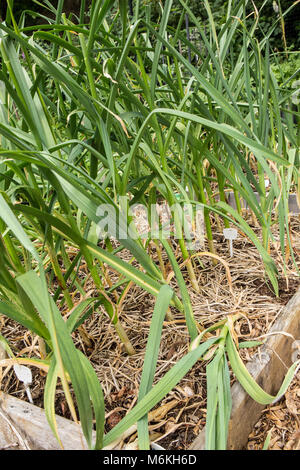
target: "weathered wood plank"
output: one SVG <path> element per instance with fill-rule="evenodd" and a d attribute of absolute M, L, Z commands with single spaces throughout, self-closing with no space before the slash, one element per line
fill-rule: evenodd
<path fill-rule="evenodd" d="M 0 449 L 8 445 L 18 443 L 18 438 L 12 428 L 15 428 L 28 445 L 30 449 L 35 450 L 39 449 L 46 450 L 60 450 L 61 448 L 55 438 L 46 418 L 44 410 L 36 406 L 6 394 L 0 392 Z M 59 434 L 63 445 L 64 450 L 86 450 L 87 446 L 79 425 L 69 420 L 59 416 L 56 416 Z M 3 419 L 3 414 L 7 419 Z M 7 421 L 10 421 L 10 427 Z"/>
<path fill-rule="evenodd" d="M 299 215 L 300 213 L 300 209 L 297 198 L 297 193 L 293 193 L 289 195 L 288 202 L 289 212 L 293 215 Z M 228 192 L 227 195 L 228 204 L 232 206 L 235 209 L 237 209 L 234 193 L 232 192 Z M 259 202 L 260 198 L 258 192 L 254 192 L 255 196 Z M 248 207 L 247 202 L 243 199 L 240 200 L 244 202 L 243 203 L 244 207 Z"/>

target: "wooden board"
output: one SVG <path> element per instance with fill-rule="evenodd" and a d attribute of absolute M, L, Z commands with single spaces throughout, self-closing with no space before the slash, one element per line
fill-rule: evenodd
<path fill-rule="evenodd" d="M 28 448 L 34 450 L 60 450 L 61 448 L 53 434 L 46 418 L 44 410 L 36 406 L 6 394 L 0 392 L 0 450 L 7 447 L 12 448 L 18 447 L 20 449 Z M 59 433 L 63 446 L 64 450 L 87 450 L 87 446 L 79 425 L 67 419 L 56 416 Z"/>
<path fill-rule="evenodd" d="M 297 198 L 297 193 L 293 193 L 289 195 L 288 201 L 289 213 L 293 215 L 299 215 L 300 213 L 300 209 Z M 234 193 L 232 192 L 228 192 L 227 194 L 227 198 L 228 204 L 232 206 L 235 209 L 237 209 Z M 243 207 L 247 208 L 248 207 L 246 201 L 243 199 L 240 200 L 243 201 Z M 254 192 L 255 195 L 258 201 L 260 200 L 260 196 L 259 196 L 258 192 Z"/>

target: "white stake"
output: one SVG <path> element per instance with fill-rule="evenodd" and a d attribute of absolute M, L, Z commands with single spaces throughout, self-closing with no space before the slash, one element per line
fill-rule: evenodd
<path fill-rule="evenodd" d="M 33 404 L 33 401 L 29 386 L 32 382 L 32 375 L 31 370 L 27 367 L 17 363 L 13 366 L 16 375 L 18 379 L 19 380 L 24 383 L 25 390 L 28 398 L 29 402 Z"/>
<path fill-rule="evenodd" d="M 237 237 L 237 230 L 233 228 L 225 228 L 227 229 L 223 229 L 223 234 L 225 239 L 229 240 L 230 253 L 230 257 L 233 257 L 233 239 L 234 241 Z"/>

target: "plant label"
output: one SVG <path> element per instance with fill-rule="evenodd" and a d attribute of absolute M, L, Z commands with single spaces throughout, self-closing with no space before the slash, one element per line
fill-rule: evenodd
<path fill-rule="evenodd" d="M 16 375 L 19 381 L 23 382 L 25 387 L 26 393 L 30 403 L 33 403 L 33 401 L 30 390 L 29 386 L 32 382 L 32 375 L 31 371 L 28 367 L 15 363 L 13 367 Z"/>
<path fill-rule="evenodd" d="M 238 234 L 237 230 L 233 228 L 227 228 L 223 230 L 223 234 L 225 239 L 229 240 L 230 252 L 230 257 L 233 257 L 233 239 L 234 241 L 237 237 L 237 233 Z"/>
<path fill-rule="evenodd" d="M 18 364 L 14 364 L 13 368 L 18 379 L 19 380 L 25 384 L 27 385 L 31 384 L 32 380 L 32 375 L 31 371 L 28 367 Z"/>

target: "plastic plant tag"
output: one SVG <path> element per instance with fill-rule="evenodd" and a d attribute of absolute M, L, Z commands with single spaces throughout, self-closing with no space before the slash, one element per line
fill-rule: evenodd
<path fill-rule="evenodd" d="M 152 450 L 167 450 L 161 446 L 160 445 L 155 443 L 156 442 L 152 442 L 151 445 Z"/>
<path fill-rule="evenodd" d="M 236 229 L 232 228 L 227 228 L 223 229 L 223 234 L 225 238 L 225 239 L 229 240 L 230 250 L 230 257 L 234 256 L 233 255 L 233 245 L 232 241 L 236 239 L 238 233 Z"/>
<path fill-rule="evenodd" d="M 32 397 L 30 391 L 29 386 L 32 382 L 32 375 L 31 371 L 28 367 L 18 364 L 14 364 L 13 368 L 18 379 L 20 381 L 24 383 L 25 389 L 30 403 L 33 403 Z"/>
<path fill-rule="evenodd" d="M 28 367 L 18 364 L 14 364 L 14 370 L 18 379 L 25 384 L 29 385 L 32 381 L 32 376 L 31 371 Z"/>

